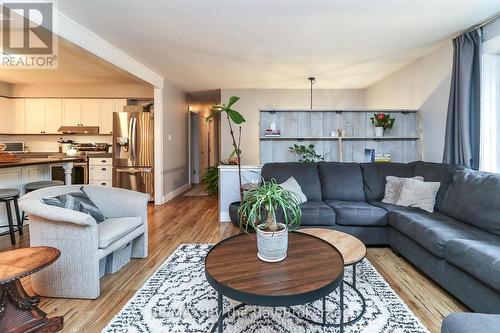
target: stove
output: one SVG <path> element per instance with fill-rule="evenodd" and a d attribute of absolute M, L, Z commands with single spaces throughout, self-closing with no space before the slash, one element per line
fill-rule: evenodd
<path fill-rule="evenodd" d="M 93 153 L 91 152 L 98 153 L 108 153 L 111 146 L 110 144 L 104 143 L 79 143 L 74 146 L 79 153 Z"/>

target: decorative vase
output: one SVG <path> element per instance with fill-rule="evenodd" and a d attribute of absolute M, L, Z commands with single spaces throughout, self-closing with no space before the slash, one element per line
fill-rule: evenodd
<path fill-rule="evenodd" d="M 260 228 L 256 228 L 257 240 L 257 247 L 258 251 L 257 255 L 260 260 L 267 262 L 277 262 L 281 261 L 285 259 L 287 255 L 288 241 L 288 231 L 287 226 L 281 223 L 278 223 L 278 226 L 282 229 L 278 231 L 265 231 Z"/>
<path fill-rule="evenodd" d="M 375 136 L 378 137 L 382 137 L 384 133 L 384 127 L 375 127 Z"/>
<path fill-rule="evenodd" d="M 235 201 L 237 202 L 232 202 L 229 206 L 229 213 L 230 219 L 233 224 L 234 225 L 238 227 L 240 226 L 240 221 L 239 210 L 241 203 L 240 201 Z"/>

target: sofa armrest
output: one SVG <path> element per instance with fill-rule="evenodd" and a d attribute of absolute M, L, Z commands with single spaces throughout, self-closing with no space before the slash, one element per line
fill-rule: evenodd
<path fill-rule="evenodd" d="M 85 226 L 89 226 L 96 225 L 95 219 L 89 215 L 81 212 L 75 211 L 68 209 L 44 204 L 38 199 L 27 198 L 23 199 L 23 198 L 19 200 L 19 205 L 22 210 L 30 215 L 39 217 L 43 219 L 52 221 L 57 222 L 70 223 Z"/>

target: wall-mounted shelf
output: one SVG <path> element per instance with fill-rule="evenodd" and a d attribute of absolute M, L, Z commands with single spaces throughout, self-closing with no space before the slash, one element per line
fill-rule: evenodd
<path fill-rule="evenodd" d="M 347 140 L 419 140 L 419 137 L 409 137 L 397 136 L 369 137 L 341 137 L 343 138 L 335 137 L 290 137 L 264 136 L 259 138 L 262 140 L 296 140 L 301 141 L 308 140 L 340 140 L 338 139 Z"/>
<path fill-rule="evenodd" d="M 316 152 L 324 157 L 326 161 L 336 161 L 353 162 L 365 162 L 365 149 L 375 149 L 376 153 L 390 154 L 393 162 L 407 162 L 422 159 L 419 109 L 365 109 L 353 110 L 331 109 L 282 109 L 261 109 L 260 114 L 259 136 L 260 148 L 260 163 L 297 161 L 297 156 L 288 148 L 295 143 L 305 145 L 314 144 Z M 395 120 L 395 125 L 390 131 L 386 131 L 385 136 L 379 137 L 374 136 L 374 129 L 370 119 L 374 113 L 389 113 Z M 273 122 L 280 131 L 281 136 L 265 136 L 266 130 L 270 126 Z M 346 135 L 341 138 L 330 135 L 339 129 L 345 131 Z"/>
<path fill-rule="evenodd" d="M 88 133 L 37 133 L 15 133 L 17 134 L 9 133 L 0 133 L 0 135 L 5 136 L 57 136 L 112 136 L 112 133 L 100 133 L 96 134 Z"/>

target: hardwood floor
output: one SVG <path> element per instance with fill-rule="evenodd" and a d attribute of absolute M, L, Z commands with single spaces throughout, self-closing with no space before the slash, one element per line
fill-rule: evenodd
<path fill-rule="evenodd" d="M 55 299 L 43 298 L 40 307 L 51 316 L 64 316 L 64 332 L 99 332 L 125 304 L 136 291 L 168 256 L 182 243 L 212 243 L 236 233 L 239 230 L 229 223 L 218 223 L 217 199 L 213 197 L 193 197 L 181 196 L 164 205 L 149 207 L 149 258 L 142 260 L 134 259 L 118 273 L 105 275 L 101 280 L 101 296 L 96 300 Z M 466 307 L 409 264 L 405 259 L 395 256 L 389 248 L 369 248 L 367 257 L 391 286 L 402 298 L 409 307 L 431 332 L 439 332 L 441 319 L 451 312 L 466 311 Z M 0 241 L 0 251 L 12 249 L 8 236 L 1 236 Z M 16 248 L 29 246 L 29 232 L 25 232 Z M 28 292 L 32 292 L 29 277 L 22 281 Z"/>

